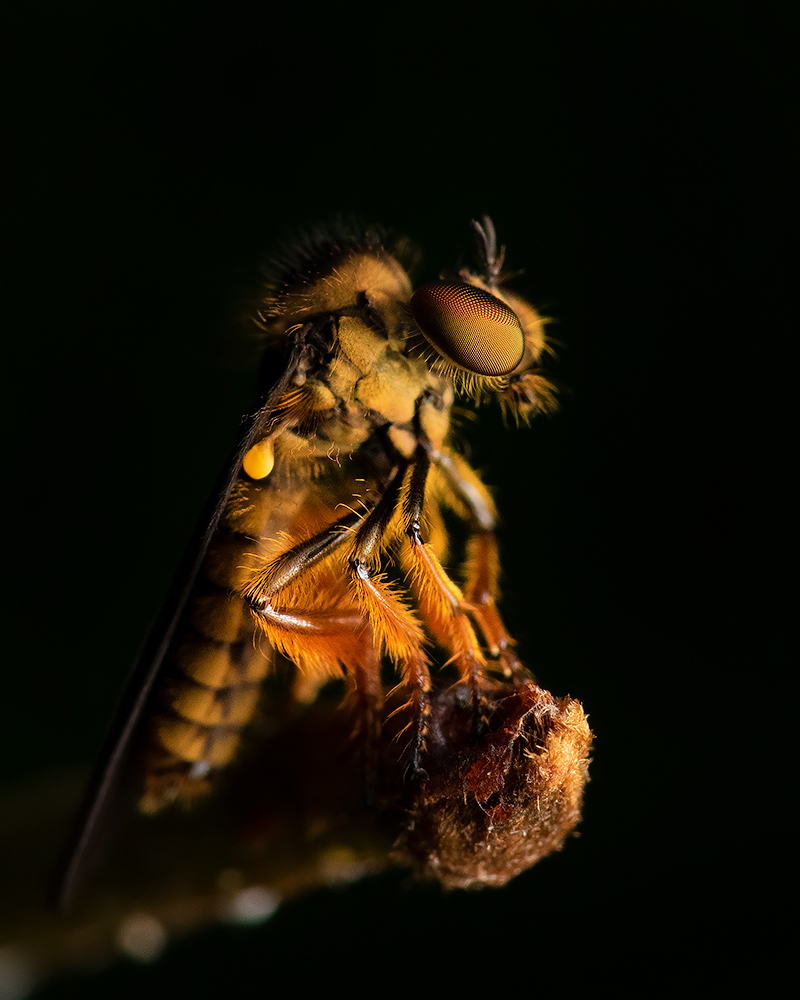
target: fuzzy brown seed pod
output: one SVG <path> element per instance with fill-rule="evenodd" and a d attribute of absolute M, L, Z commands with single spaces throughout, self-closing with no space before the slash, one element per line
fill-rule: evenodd
<path fill-rule="evenodd" d="M 467 692 L 457 687 L 443 689 L 434 696 L 425 765 L 429 778 L 420 784 L 410 810 L 407 828 L 396 845 L 395 860 L 412 864 L 418 877 L 436 880 L 448 888 L 501 886 L 550 852 L 559 849 L 579 820 L 592 737 L 581 703 L 568 697 L 558 699 L 531 682 L 515 687 L 485 684 L 483 694 L 488 704 L 489 729 L 477 740 L 472 737 Z"/>

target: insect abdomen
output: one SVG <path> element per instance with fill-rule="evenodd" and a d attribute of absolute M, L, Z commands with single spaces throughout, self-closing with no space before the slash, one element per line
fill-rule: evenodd
<path fill-rule="evenodd" d="M 141 806 L 144 811 L 154 811 L 174 798 L 192 796 L 207 790 L 206 775 L 209 770 L 228 764 L 238 748 L 242 729 L 251 720 L 256 709 L 260 685 L 270 665 L 270 659 L 254 648 L 251 627 L 247 636 L 230 642 L 197 634 L 189 636 L 180 644 L 175 657 L 173 679 L 166 689 L 161 713 L 155 721 L 145 791 Z M 219 602 L 245 602 L 220 593 Z M 216 614 L 213 620 L 218 621 L 222 615 Z"/>
<path fill-rule="evenodd" d="M 183 617 L 180 636 L 170 656 L 170 677 L 160 694 L 160 708 L 151 732 L 144 794 L 140 804 L 143 811 L 152 813 L 176 798 L 189 798 L 208 790 L 207 772 L 228 764 L 239 747 L 242 729 L 250 722 L 256 710 L 261 683 L 270 667 L 271 657 L 267 644 L 254 644 L 252 619 L 247 603 L 239 594 L 258 544 L 255 540 L 234 530 L 225 522 L 211 543 L 197 583 Z"/>

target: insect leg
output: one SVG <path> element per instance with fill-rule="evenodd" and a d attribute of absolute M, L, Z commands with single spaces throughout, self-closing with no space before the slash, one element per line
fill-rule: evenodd
<path fill-rule="evenodd" d="M 244 596 L 249 600 L 254 610 L 261 611 L 264 605 L 268 604 L 271 597 L 297 579 L 299 575 L 317 565 L 338 548 L 349 536 L 353 528 L 365 520 L 366 514 L 361 512 L 353 511 L 333 524 L 304 541 L 299 543 L 267 564 L 249 583 L 244 592 Z"/>
<path fill-rule="evenodd" d="M 358 530 L 356 542 L 351 559 L 352 585 L 360 605 L 370 622 L 373 630 L 387 654 L 399 667 L 410 694 L 408 705 L 412 711 L 414 732 L 408 766 L 415 773 L 421 773 L 421 757 L 425 750 L 429 711 L 430 677 L 427 658 L 423 650 L 425 636 L 420 624 L 380 572 L 379 557 L 393 518 L 398 508 L 408 463 L 403 462 L 380 501 Z"/>
<path fill-rule="evenodd" d="M 383 695 L 380 674 L 379 642 L 349 593 L 334 598 L 333 606 L 319 606 L 319 595 L 333 592 L 348 572 L 344 566 L 330 565 L 330 558 L 341 545 L 352 540 L 355 527 L 374 523 L 373 513 L 352 512 L 329 527 L 295 546 L 264 567 L 251 581 L 244 593 L 258 625 L 270 642 L 302 670 L 320 681 L 341 674 L 341 666 L 345 665 L 355 689 L 354 694 L 363 740 L 367 789 L 369 794 L 374 789 Z M 317 566 L 322 574 L 313 577 L 314 594 L 308 587 L 298 593 L 296 585 L 302 585 Z M 274 601 L 280 596 L 286 605 L 278 609 Z"/>
<path fill-rule="evenodd" d="M 524 682 L 530 679 L 530 675 L 513 652 L 513 641 L 507 632 L 497 609 L 499 562 L 495 531 L 496 517 L 494 505 L 489 492 L 472 469 L 460 457 L 444 452 L 436 452 L 433 459 L 466 504 L 472 516 L 472 530 L 467 545 L 465 573 L 464 598 L 486 641 L 490 659 L 498 661 L 504 674 Z"/>
<path fill-rule="evenodd" d="M 299 594 L 293 584 L 301 584 L 317 566 L 324 572 L 324 564 L 340 546 L 352 538 L 352 530 L 365 519 L 365 513 L 353 512 L 277 557 L 256 573 L 242 591 L 257 625 L 272 645 L 298 666 L 319 677 L 333 677 L 341 675 L 341 664 L 356 662 L 360 651 L 359 634 L 362 630 L 363 620 L 352 605 L 338 600 L 320 605 L 326 589 L 321 586 L 315 591 L 307 588 Z M 276 597 L 283 606 L 276 606 Z"/>
<path fill-rule="evenodd" d="M 426 623 L 440 643 L 451 652 L 452 658 L 461 672 L 461 678 L 471 689 L 476 730 L 482 728 L 480 680 L 486 666 L 485 660 L 469 618 L 471 608 L 458 587 L 445 572 L 431 546 L 422 541 L 421 526 L 425 496 L 425 487 L 430 468 L 430 458 L 426 448 L 420 444 L 416 450 L 414 467 L 405 503 L 406 534 L 409 539 L 407 560 Z"/>

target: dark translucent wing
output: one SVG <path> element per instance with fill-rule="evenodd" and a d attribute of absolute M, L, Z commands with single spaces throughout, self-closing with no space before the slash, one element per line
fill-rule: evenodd
<path fill-rule="evenodd" d="M 125 766 L 138 727 L 207 549 L 247 451 L 261 438 L 278 401 L 292 382 L 303 353 L 301 344 L 296 342 L 288 366 L 248 421 L 228 471 L 213 499 L 213 506 L 186 552 L 170 594 L 147 639 L 135 666 L 74 823 L 52 890 L 53 903 L 61 910 L 69 909 L 82 880 L 115 788 Z"/>

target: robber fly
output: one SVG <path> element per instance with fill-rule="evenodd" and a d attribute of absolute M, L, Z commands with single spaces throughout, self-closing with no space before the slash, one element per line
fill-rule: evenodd
<path fill-rule="evenodd" d="M 381 670 L 387 662 L 396 669 L 408 718 L 406 772 L 423 784 L 428 775 L 436 667 L 448 663 L 475 738 L 487 728 L 489 675 L 513 688 L 530 683 L 496 607 L 498 567 L 494 502 L 480 478 L 452 445 L 451 417 L 457 396 L 475 403 L 493 395 L 514 418 L 523 420 L 554 405 L 553 388 L 539 368 L 547 349 L 542 317 L 503 282 L 504 249 L 498 246 L 491 219 L 473 223 L 478 262 L 414 290 L 405 265 L 408 251 L 376 230 L 323 229 L 299 241 L 274 267 L 258 315 L 269 359 L 279 360 L 280 377 L 266 388 L 247 426 L 216 508 L 177 598 L 150 643 L 118 731 L 94 788 L 64 879 L 68 892 L 97 817 L 135 734 L 144 733 L 140 772 L 142 811 L 150 812 L 208 791 L 215 773 L 233 761 L 277 655 L 297 666 L 297 695 L 307 700 L 330 679 L 344 677 L 358 706 L 358 728 L 367 746 L 377 746 L 386 691 Z M 445 568 L 449 542 L 444 512 L 466 525 L 466 555 L 459 585 Z"/>

